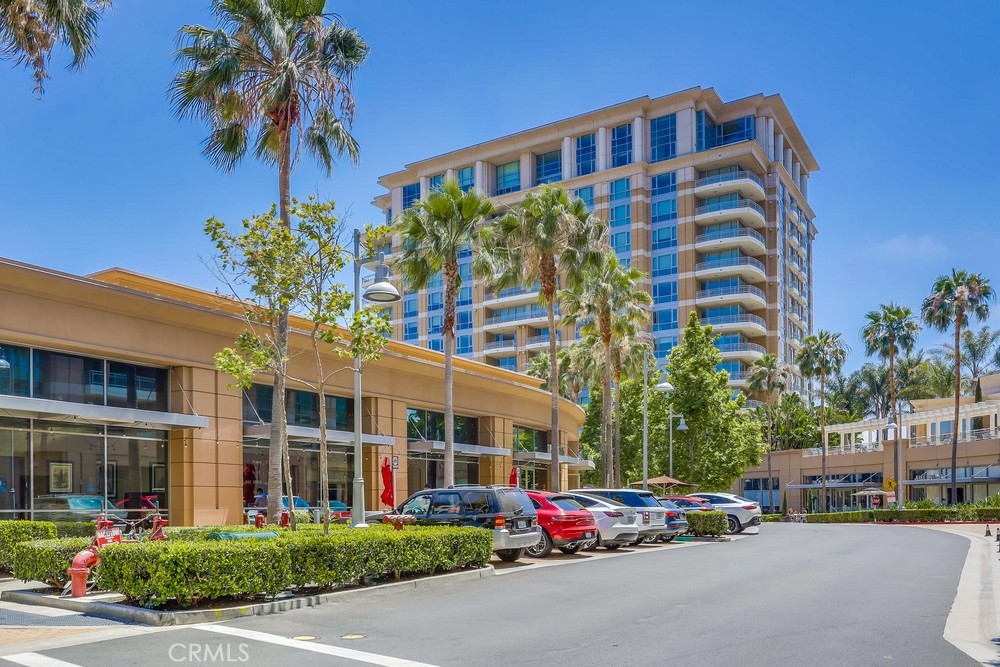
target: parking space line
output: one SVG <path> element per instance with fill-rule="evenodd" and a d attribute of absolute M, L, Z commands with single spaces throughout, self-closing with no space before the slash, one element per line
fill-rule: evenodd
<path fill-rule="evenodd" d="M 189 626 L 194 629 L 237 637 L 245 639 L 308 651 L 386 667 L 437 667 L 426 663 L 392 657 L 325 644 L 319 644 L 256 631 L 219 625 L 206 625 L 202 626 Z M 38 667 L 49 667 L 42 665 Z"/>
<path fill-rule="evenodd" d="M 0 660 L 6 661 L 26 667 L 81 667 L 78 665 L 53 658 L 36 653 L 23 653 L 2 657 Z"/>

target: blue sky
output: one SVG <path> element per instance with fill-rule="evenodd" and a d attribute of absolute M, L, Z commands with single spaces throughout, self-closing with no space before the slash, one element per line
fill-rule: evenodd
<path fill-rule="evenodd" d="M 408 162 L 643 95 L 657 96 L 693 86 L 714 87 L 727 100 L 760 93 L 782 93 L 822 168 L 810 181 L 810 200 L 816 212 L 815 307 L 817 326 L 843 332 L 853 351 L 851 368 L 863 362 L 858 334 L 866 311 L 890 300 L 917 308 L 937 275 L 955 266 L 986 273 L 1000 289 L 1000 237 L 993 199 L 1000 191 L 1000 132 L 993 132 L 1000 101 L 995 26 L 1000 25 L 1000 3 L 798 2 L 683 4 L 596 2 L 417 3 L 392 1 L 329 4 L 368 40 L 373 53 L 355 81 L 359 114 L 353 130 L 362 147 L 361 165 L 339 164 L 331 179 L 304 157 L 292 177 L 293 194 L 332 198 L 355 225 L 382 219 L 370 201 L 380 191 L 375 180 Z M 66 54 L 57 52 L 44 100 L 33 99 L 29 74 L 0 62 L 0 255 L 81 275 L 114 265 L 209 289 L 217 286 L 205 264 L 211 251 L 201 229 L 210 214 L 232 223 L 266 208 L 277 197 L 275 172 L 249 159 L 232 174 L 218 173 L 199 151 L 205 127 L 172 116 L 165 91 L 176 69 L 172 56 L 177 28 L 184 23 L 212 24 L 207 0 L 173 2 L 122 2 L 102 21 L 96 55 L 83 73 L 65 72 Z M 920 343 L 928 348 L 943 338 L 925 332 Z M 1000 305 L 990 323 L 1000 325 Z"/>

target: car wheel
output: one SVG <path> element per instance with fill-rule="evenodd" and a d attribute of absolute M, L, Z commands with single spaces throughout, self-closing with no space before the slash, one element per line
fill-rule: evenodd
<path fill-rule="evenodd" d="M 653 535 L 652 535 L 645 538 L 644 543 L 649 544 L 654 544 L 660 540 L 659 536 Z"/>
<path fill-rule="evenodd" d="M 605 544 L 607 545 L 603 545 L 605 549 L 613 551 L 618 549 L 621 545 L 619 544 Z"/>
<path fill-rule="evenodd" d="M 582 543 L 574 546 L 559 547 L 559 550 L 563 553 L 569 555 L 575 554 L 580 551 L 583 546 Z"/>
<path fill-rule="evenodd" d="M 496 552 L 500 559 L 505 562 L 514 562 L 523 557 L 526 550 L 522 548 L 520 549 L 508 549 L 500 550 Z"/>
<path fill-rule="evenodd" d="M 646 540 L 646 536 L 641 536 L 631 543 L 633 546 L 637 546 L 641 544 Z"/>
<path fill-rule="evenodd" d="M 543 529 L 541 533 L 541 538 L 536 544 L 527 548 L 527 554 L 532 557 L 537 558 L 543 558 L 548 556 L 551 552 L 553 548 L 553 544 L 551 538 L 547 532 Z"/>
<path fill-rule="evenodd" d="M 728 528 L 727 533 L 732 534 L 742 532 L 743 529 L 739 521 L 735 516 L 729 515 L 727 520 L 728 524 Z"/>
<path fill-rule="evenodd" d="M 676 536 L 672 536 L 668 537 L 660 537 L 661 541 L 665 543 L 669 543 L 673 541 L 674 540 Z"/>
<path fill-rule="evenodd" d="M 599 546 L 603 546 L 600 541 L 599 537 L 593 541 L 586 544 L 583 548 L 584 551 L 591 552 L 595 550 Z"/>

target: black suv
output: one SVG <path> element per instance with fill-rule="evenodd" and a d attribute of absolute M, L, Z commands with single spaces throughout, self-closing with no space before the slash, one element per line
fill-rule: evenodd
<path fill-rule="evenodd" d="M 537 524 L 537 515 L 531 500 L 521 488 L 506 486 L 470 486 L 454 488 L 426 490 L 411 495 L 397 508 L 396 513 L 417 517 L 415 523 L 419 525 L 443 525 L 481 527 L 491 530 L 493 534 L 493 550 L 503 561 L 512 562 L 523 556 L 526 548 L 534 545 L 541 539 Z"/>

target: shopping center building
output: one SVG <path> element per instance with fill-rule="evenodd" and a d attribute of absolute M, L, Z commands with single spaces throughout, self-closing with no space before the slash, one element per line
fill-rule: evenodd
<path fill-rule="evenodd" d="M 0 519 L 38 517 L 72 520 L 91 514 L 104 503 L 132 510 L 155 500 L 177 526 L 241 522 L 259 487 L 266 490 L 272 388 L 270 377 L 262 377 L 247 391 L 231 386 L 233 379 L 215 370 L 214 353 L 233 343 L 246 326 L 233 302 L 211 293 L 117 268 L 82 277 L 0 258 Z M 366 509 L 383 508 L 381 464 L 394 458 L 398 465 L 394 475 L 397 501 L 427 483 L 436 486 L 443 482 L 443 354 L 390 340 L 381 360 L 364 365 L 361 409 Z M 513 466 L 518 466 L 522 486 L 544 488 L 548 477 L 550 397 L 535 379 L 471 360 L 456 358 L 454 375 L 456 483 L 507 484 Z M 352 505 L 354 403 L 352 370 L 331 350 L 323 361 L 330 376 L 327 385 L 330 499 Z M 294 495 L 317 507 L 320 485 L 318 396 L 301 383 L 289 382 L 287 420 Z M 592 462 L 579 457 L 578 432 L 585 416 L 579 406 L 563 399 L 560 417 L 560 466 L 563 485 L 574 487 Z M 292 317 L 290 375 L 300 378 L 315 377 L 305 322 Z"/>
<path fill-rule="evenodd" d="M 501 209 L 518 203 L 529 192 L 545 183 L 559 183 L 610 225 L 610 243 L 621 261 L 644 272 L 643 286 L 652 296 L 650 324 L 657 359 L 662 366 L 692 311 L 715 329 L 732 388 L 747 390 L 747 372 L 754 361 L 769 352 L 788 363 L 813 327 L 813 244 L 817 231 L 809 198 L 810 179 L 820 168 L 782 96 L 760 94 L 725 102 L 714 89 L 697 87 L 655 98 L 642 97 L 431 157 L 421 158 L 378 180 L 386 192 L 373 200 L 390 220 L 436 189 L 448 178 L 494 199 Z M 538 304 L 538 286 L 523 286 L 494 292 L 471 272 L 472 249 L 458 258 L 463 282 L 457 305 L 457 353 L 506 369 L 525 371 L 531 357 L 544 351 L 548 345 L 547 314 Z M 438 276 L 424 289 L 409 292 L 392 308 L 396 339 L 442 350 L 443 282 Z M 559 325 L 559 345 L 566 345 L 576 338 L 575 327 Z M 796 372 L 790 388 L 802 392 L 805 384 Z M 394 238 L 390 252 L 401 251 L 403 238 Z"/>
<path fill-rule="evenodd" d="M 827 491 L 832 511 L 865 508 L 887 501 L 885 497 L 855 495 L 866 489 L 880 488 L 890 478 L 899 483 L 896 492 L 904 494 L 902 499 L 916 501 L 927 499 L 939 504 L 947 504 L 951 497 L 951 444 L 954 427 L 954 398 L 911 400 L 910 409 L 900 414 L 901 471 L 898 480 L 894 478 L 895 429 L 887 428 L 887 419 L 875 419 L 828 426 Z M 961 399 L 957 457 L 957 502 L 976 502 L 1000 491 L 1000 374 L 980 378 L 983 400 L 975 403 L 971 397 Z M 772 500 L 768 504 L 766 456 L 762 458 L 761 465 L 746 472 L 734 491 L 779 511 L 783 507 L 814 512 L 820 508 L 822 469 L 822 450 L 818 448 L 778 451 L 772 453 Z"/>

